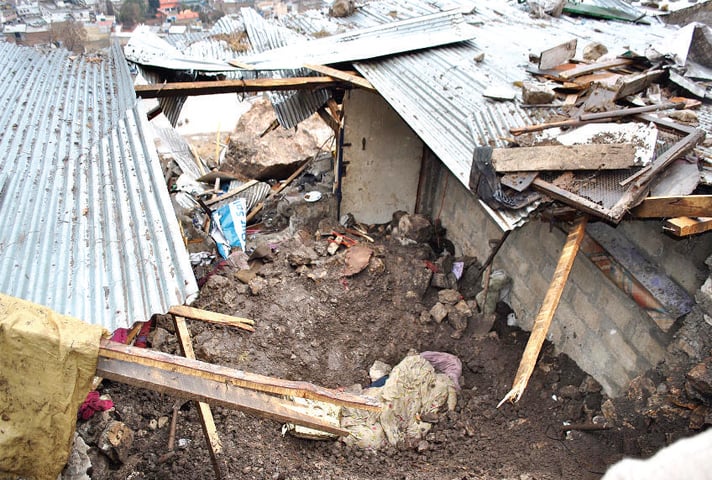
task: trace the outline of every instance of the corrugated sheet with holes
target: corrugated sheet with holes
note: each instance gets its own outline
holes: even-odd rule
[[[167,311],[170,306],[190,301],[198,291],[162,174],[152,138],[146,137],[147,117],[136,101],[127,66],[118,46],[102,57],[72,56],[62,49],[45,53],[0,41],[0,103],[6,107],[0,110],[0,219],[0,291],[113,330]]]

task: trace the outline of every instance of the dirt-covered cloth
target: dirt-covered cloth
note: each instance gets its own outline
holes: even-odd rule
[[[383,387],[365,389],[363,394],[374,398],[381,403],[382,412],[372,412],[348,408],[342,410],[341,427],[349,430],[350,435],[344,438],[345,443],[365,448],[378,449],[388,444],[395,445],[423,438],[431,428],[431,424],[421,420],[422,417],[448,409],[454,409],[456,402],[455,384],[447,374],[436,373],[432,364],[420,355],[413,355],[407,357],[394,367]]]
[[[58,314],[50,309],[26,301],[0,294],[0,428],[0,478],[16,478],[20,476],[27,478],[55,480],[62,470],[68,458],[73,441],[78,409],[87,396],[96,368],[100,339],[105,332],[100,326],[89,325],[77,319]]]

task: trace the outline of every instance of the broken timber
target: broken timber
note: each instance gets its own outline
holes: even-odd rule
[[[317,72],[348,83],[361,88],[372,91],[376,91],[371,83],[366,79],[360,76],[330,67],[321,65],[305,64],[304,67]]]
[[[633,145],[626,143],[622,144],[596,144],[570,145],[556,145],[510,148],[497,148],[492,151],[492,162],[496,172],[501,173],[532,171],[577,170],[625,169],[635,165],[635,149]]]
[[[223,93],[245,93],[269,91],[310,90],[339,87],[348,89],[350,85],[343,81],[331,77],[319,76],[315,77],[267,78],[255,79],[213,81],[183,82],[157,84],[139,85],[134,86],[137,97],[146,98],[157,98],[208,95]]]
[[[712,230],[712,218],[698,218],[680,217],[666,220],[663,226],[663,230],[669,232],[675,236],[682,237],[706,232]]]
[[[148,388],[159,392],[239,410],[273,419],[282,422],[289,422],[340,435],[348,435],[347,431],[322,420],[297,411],[291,401],[268,394],[289,396],[312,399],[349,407],[375,411],[381,410],[378,404],[369,398],[323,388],[306,382],[284,380],[255,374],[155,351],[123,345],[103,339],[100,346],[96,374],[108,379],[143,388]]]
[[[558,305],[567,280],[585,233],[587,219],[585,215],[578,219],[569,232],[552,279],[540,309],[535,320],[517,372],[511,389],[500,402],[497,406],[498,408],[507,401],[516,402],[521,398],[535,367],[537,360]]]
[[[575,56],[577,45],[577,39],[573,39],[569,41],[541,52],[539,56],[539,61],[538,68],[541,70],[547,70],[567,62]]]
[[[617,67],[626,66],[632,64],[634,60],[622,58],[618,58],[613,60],[590,64],[585,64],[575,68],[558,73],[561,79],[567,80],[594,72],[598,70],[605,70]]]
[[[214,420],[210,406],[206,403],[198,401],[197,404],[202,427],[208,448],[216,478],[222,479],[222,470],[219,456],[222,451],[222,445],[215,425]],[[174,324],[181,351],[184,356],[189,359],[196,359],[192,343],[185,319],[180,316],[174,315]]]
[[[638,218],[661,218],[686,217],[712,217],[712,195],[691,195],[683,196],[647,197],[636,207],[630,211],[631,215]]]
[[[191,319],[217,324],[236,327],[245,330],[254,332],[253,324],[255,324],[254,320],[243,318],[207,311],[184,305],[170,307],[168,314],[184,317]]]

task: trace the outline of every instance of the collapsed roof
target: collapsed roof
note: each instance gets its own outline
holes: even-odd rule
[[[531,19],[530,12],[509,2],[472,3],[463,1],[442,3],[409,0],[404,2],[387,1],[365,3],[347,18],[333,18],[320,9],[267,22],[250,9],[243,9],[234,26],[244,24],[250,44],[261,47],[233,53],[231,65],[243,67],[243,74],[287,76],[298,66],[319,63],[334,65],[351,64],[362,74],[442,161],[463,185],[472,190],[473,150],[480,147],[506,148],[513,143],[510,130],[540,123],[559,112],[554,104],[533,108],[515,101],[501,101],[502,96],[491,92],[510,91],[513,99],[517,93],[513,86],[526,79],[530,55],[537,55],[565,41],[597,42],[617,49],[616,54],[642,59],[651,47],[665,42],[678,31],[653,17],[648,25],[617,22],[583,21],[568,17]],[[577,197],[593,213],[616,223],[639,196],[623,185]],[[483,201],[482,205],[504,231],[522,224],[538,203],[534,202],[520,209],[495,208]],[[621,8],[620,2],[597,3],[597,15],[623,12],[638,19],[644,15],[631,7]],[[285,31],[285,27],[301,34],[302,40],[287,47],[282,43],[265,43],[264,39]],[[305,118],[321,106],[295,100],[289,109],[300,112],[291,119]],[[688,85],[684,61],[679,68],[663,66],[679,84]],[[702,180],[709,178],[707,149],[699,147],[696,151],[703,160]],[[629,178],[631,173],[618,173],[602,182],[615,185]],[[709,117],[707,105],[703,105],[699,116],[704,128]],[[294,122],[282,121],[282,105],[274,104],[283,127],[292,126]],[[686,132],[680,131],[668,141],[667,147],[674,146]],[[208,34],[203,42],[218,38]],[[661,56],[669,60],[672,56],[666,52]],[[694,59],[705,58],[699,53]]]
[[[0,102],[8,107],[0,115],[0,216],[5,219],[0,227],[0,292],[44,305],[55,311],[115,330],[166,312],[170,306],[190,302],[198,290],[164,181],[152,138],[146,136],[146,113],[136,99],[127,65],[117,45],[107,55],[76,57],[61,49],[45,54],[31,48],[0,42]]]

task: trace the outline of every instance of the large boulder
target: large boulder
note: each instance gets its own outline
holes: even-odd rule
[[[270,131],[272,124],[276,117],[271,104],[266,98],[260,97],[254,101],[251,108],[241,116],[235,129],[231,134],[224,163],[220,166],[220,170],[247,179],[267,180],[272,179],[285,179],[299,167],[304,160],[317,154],[320,148],[334,133],[316,114],[299,124],[297,128],[287,130],[280,126]]]

